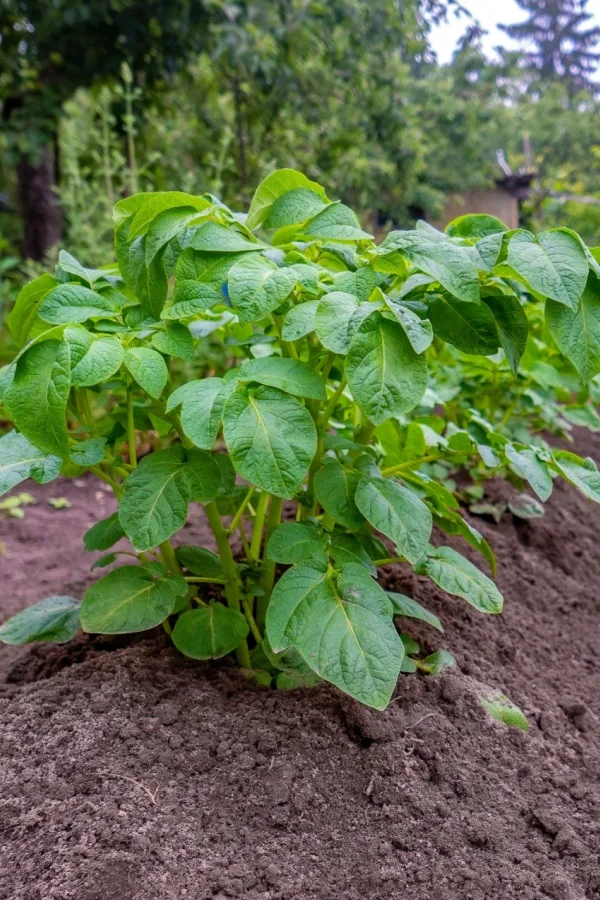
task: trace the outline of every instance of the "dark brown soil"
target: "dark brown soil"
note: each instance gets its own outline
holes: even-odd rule
[[[600,509],[559,484],[544,519],[518,524],[507,514],[498,526],[476,520],[497,552],[506,609],[501,617],[484,617],[398,566],[384,575],[388,585],[415,595],[444,619],[446,635],[403,622],[427,651],[444,645],[456,654],[460,672],[438,678],[405,675],[387,712],[371,713],[327,687],[287,695],[254,687],[228,664],[198,665],[180,659],[157,633],[136,642],[80,641],[67,648],[0,649],[7,680],[0,690],[0,900],[201,900],[235,898],[258,900],[510,900],[589,900],[600,897]],[[3,614],[53,592],[80,595],[91,578],[79,539],[83,528],[112,511],[111,502],[95,482],[84,480],[79,487],[63,483],[29,489],[39,500],[22,521],[0,522],[9,557],[0,557]],[[527,713],[531,728],[526,734],[490,720],[477,701],[483,683],[503,690]],[[72,508],[58,511],[46,505],[47,496],[68,496]],[[184,540],[196,539],[202,531],[201,512],[196,511]],[[492,496],[501,497],[510,488],[498,482],[490,486]]]

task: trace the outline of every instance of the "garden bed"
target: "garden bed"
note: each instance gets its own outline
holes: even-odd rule
[[[439,678],[405,676],[385,713],[370,712],[329,687],[281,694],[252,685],[229,664],[194,664],[178,656],[158,633],[135,639],[83,638],[68,646],[0,650],[0,756],[0,897],[4,900],[200,900],[234,898],[265,900],[364,900],[407,896],[414,900],[491,900],[495,898],[582,900],[600,896],[600,553],[600,509],[558,481],[544,519],[518,523],[506,514],[498,526],[475,519],[498,555],[498,582],[506,598],[502,617],[484,617],[399,565],[385,572],[386,587],[411,593],[441,617],[447,629],[443,636],[413,622],[409,629],[427,651],[444,645],[456,654],[459,671]],[[25,519],[0,522],[8,556],[1,558],[3,617],[51,592],[80,595],[96,575],[88,570],[93,555],[80,552],[82,530],[112,511],[112,499],[94,479],[30,488],[39,503],[26,509]],[[502,689],[529,716],[528,734],[489,719],[477,700],[481,684]],[[196,506],[181,538],[206,540],[200,508]],[[54,510],[46,499],[66,496],[71,509]],[[491,496],[504,495],[509,488],[500,482],[490,484]]]

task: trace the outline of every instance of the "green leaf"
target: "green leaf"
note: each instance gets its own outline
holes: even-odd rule
[[[319,303],[318,299],[313,301],[304,302],[293,307],[287,312],[283,323],[282,336],[284,340],[291,341],[296,341],[308,335],[314,330],[316,313]]]
[[[7,323],[12,335],[20,346],[24,344],[38,313],[38,309],[45,296],[57,286],[57,280],[48,274],[44,274],[22,287],[18,295],[13,308],[7,319]]]
[[[487,305],[462,302],[450,297],[435,295],[428,303],[428,313],[435,334],[465,353],[476,355],[494,355],[499,348],[499,336],[494,317]]]
[[[392,231],[377,249],[379,257],[385,257],[398,252],[420,271],[436,279],[454,297],[465,302],[478,303],[480,298],[478,271],[466,250],[448,240],[441,240],[436,236],[420,231]]]
[[[432,654],[421,660],[421,668],[425,667],[430,675],[437,676],[446,668],[452,668],[456,667],[456,660],[453,654],[444,649],[439,649]]]
[[[432,555],[419,562],[415,567],[416,574],[428,576],[441,588],[447,592],[461,597],[480,612],[496,614],[502,612],[503,598],[495,584],[468,560],[450,547],[441,547],[436,549]]]
[[[290,192],[300,189],[316,194],[325,203],[329,202],[322,187],[316,183],[309,180],[301,173],[291,169],[279,169],[272,173],[263,180],[257,189],[253,197],[246,222],[248,229],[255,230],[264,222],[278,199]]]
[[[239,320],[242,325],[260,319],[281,305],[295,287],[297,279],[295,273],[288,267],[279,268],[271,261],[260,255],[254,255],[243,258],[232,267],[229,273],[228,289],[231,301],[239,316]]]
[[[204,197],[191,195],[183,192],[172,191],[166,192],[148,193],[144,195],[137,195],[127,199],[133,202],[140,196],[145,198],[142,204],[135,211],[130,227],[129,240],[132,241],[142,235],[146,234],[155,218],[166,210],[174,209],[180,207],[191,207],[199,212],[209,209],[213,204]],[[122,205],[124,201],[120,201],[114,209],[122,212],[126,211]]]
[[[96,524],[86,531],[83,538],[85,551],[98,551],[103,552],[109,549],[120,540],[125,537],[125,532],[119,520],[118,513],[116,512],[109,517],[96,523]]]
[[[296,399],[275,388],[263,386],[256,389],[241,385],[231,394],[225,405],[223,417],[224,435],[235,469],[250,483],[279,497],[291,499],[304,481],[317,448],[317,436],[313,418],[307,409]]]
[[[331,539],[330,555],[338,567],[348,563],[357,564],[366,568],[374,578],[377,571],[372,560],[360,539],[358,535],[335,531]]]
[[[79,326],[65,328],[64,336],[70,347],[71,382],[74,386],[85,387],[92,386],[107,381],[119,370],[124,358],[124,350],[119,338],[110,335],[94,334]]]
[[[496,562],[494,554],[489,544],[477,529],[467,522],[460,512],[453,508],[432,506],[432,512],[434,523],[438,528],[448,534],[461,536],[468,544],[481,553],[489,564],[493,576],[496,572]],[[470,506],[471,512],[474,507]]]
[[[11,419],[18,429],[39,449],[63,458],[68,455],[68,437],[66,425],[66,410],[70,388],[70,352],[68,342],[50,339],[32,345],[24,351],[18,360],[13,382],[4,395],[4,405]]]
[[[216,554],[204,548],[190,545],[184,545],[176,548],[176,556],[180,564],[196,576],[207,577],[223,578],[223,571],[220,559]]]
[[[507,696],[498,690],[490,690],[484,695],[479,697],[479,702],[490,716],[494,719],[501,722],[510,727],[516,727],[524,731],[529,730],[529,723],[526,717],[520,708],[513,704]]]
[[[168,282],[164,259],[164,250],[157,253],[150,265],[146,267],[144,237],[138,237],[129,244],[131,220],[127,219],[115,231],[115,251],[121,275],[126,284],[140,302],[145,312],[154,319],[159,318],[167,297],[168,289]]]
[[[545,315],[551,334],[559,349],[575,367],[583,381],[587,382],[600,373],[600,281],[591,275],[575,312],[554,300],[547,300]]]
[[[325,549],[326,543],[315,526],[296,522],[286,522],[277,527],[270,536],[267,548],[267,557],[276,563],[289,564],[304,562],[312,565],[316,568],[327,567],[328,557]]]
[[[511,513],[518,518],[529,520],[543,517],[544,513],[544,506],[535,498],[523,493],[512,499],[508,502],[508,507]]]
[[[230,227],[226,227],[216,222],[209,221],[197,229],[190,243],[192,249],[210,253],[235,253],[262,250],[265,245],[258,242],[252,242],[243,237],[241,233]]]
[[[537,455],[533,449],[527,447],[519,449],[509,443],[504,448],[504,452],[516,473],[520,477],[527,480],[542,502],[546,502],[552,493],[553,485],[552,479],[547,466]]]
[[[351,241],[370,240],[374,236],[361,229],[359,220],[350,208],[340,203],[333,203],[315,215],[310,222],[305,232],[309,237],[325,240],[344,241]]]
[[[297,565],[286,572],[275,586],[267,612],[266,631],[269,642],[275,652],[291,647],[296,648],[314,672],[354,698],[376,709],[383,709],[387,706],[397,681],[404,653],[403,645],[392,622],[392,606],[384,591],[377,585],[363,567],[356,565],[343,565],[338,579],[307,566]]]
[[[600,474],[595,462],[590,458],[583,459],[569,451],[553,451],[552,456],[553,467],[570,483],[581,491],[587,498],[596,502],[600,502]]]
[[[236,372],[239,379],[245,381],[254,381],[264,385],[275,387],[287,393],[304,398],[320,400],[326,400],[325,385],[321,377],[305,362],[293,359],[273,356],[246,361]]]
[[[178,322],[174,322],[167,325],[166,331],[160,331],[155,333],[152,338],[152,346],[157,350],[164,354],[184,360],[189,360],[193,358],[194,354],[194,345],[192,336],[188,327]]]
[[[185,656],[198,660],[203,660],[222,657],[231,652],[247,637],[249,629],[245,617],[239,612],[220,603],[215,603],[182,613],[179,617],[172,634],[173,643]]]
[[[413,409],[418,403],[426,389],[427,369],[424,356],[416,354],[400,325],[385,318],[376,312],[362,323],[353,338],[346,361],[346,375],[350,389],[361,410],[376,425],[395,415],[400,415]]]
[[[152,220],[147,232],[144,244],[146,266],[150,265],[159,251],[189,223],[197,215],[197,211],[191,206],[184,206],[164,210]]]
[[[161,311],[161,319],[174,320],[182,319],[194,316],[224,301],[223,295],[210,285],[193,280],[177,281],[172,302]]]
[[[204,451],[196,450],[185,451],[179,444],[154,453],[143,458],[138,466],[124,482],[124,490],[119,512],[120,522],[136,551],[145,551],[157,546],[181,529],[186,522],[189,500],[206,503],[215,498],[221,485],[221,469],[213,457]]]
[[[306,187],[298,187],[283,194],[275,200],[268,213],[263,224],[265,228],[281,228],[302,223],[311,218],[325,208],[326,204],[318,193]]]
[[[353,337],[360,323],[354,316],[359,306],[356,297],[340,291],[335,291],[327,294],[319,301],[316,311],[314,322],[314,329],[319,339],[325,348],[335,353],[345,355],[348,351]]]
[[[483,301],[490,310],[494,318],[497,327],[499,339],[513,373],[517,375],[519,363],[526,347],[528,335],[528,320],[525,312],[518,299],[509,295],[501,296],[486,296]]]
[[[327,514],[332,516],[335,521],[352,530],[360,528],[364,522],[364,518],[358,509],[354,499],[357,487],[362,477],[359,473],[350,471],[342,466],[337,460],[327,458],[316,473],[314,479],[314,488],[316,498]]]
[[[213,253],[197,251],[187,247],[180,255],[177,261],[175,269],[177,293],[177,284],[185,281],[198,282],[208,285],[217,291],[221,289],[227,280],[229,271],[235,263],[246,256],[244,252],[232,253]],[[262,251],[262,245],[256,245],[257,252]]]
[[[23,645],[35,641],[59,643],[64,643],[72,639],[79,629],[79,601],[69,596],[51,596],[21,611],[3,623],[0,627],[0,642],[10,645]]]
[[[76,283],[67,283],[59,286],[47,293],[38,308],[38,314],[43,321],[57,325],[82,323],[93,317],[111,316],[118,311],[118,307],[111,295],[100,294]]]
[[[98,437],[79,442],[71,447],[70,452],[70,460],[80,466],[93,466],[104,460],[107,439],[102,437]]]
[[[23,435],[11,430],[0,437],[0,497],[20,483],[31,477],[41,484],[48,483],[58,476],[63,461],[59,456],[50,455],[38,449]]]
[[[371,265],[363,265],[355,271],[344,271],[335,274],[333,280],[333,286],[327,288],[328,291],[335,292],[344,292],[353,295],[360,301],[367,301],[371,294],[377,283],[377,276]]]
[[[510,240],[508,245],[507,264],[523,277],[536,292],[576,311],[588,277],[589,265],[580,242],[567,232],[559,229],[542,232],[536,236],[524,231],[517,231]]]
[[[402,594],[388,591],[387,594],[392,603],[394,614],[419,620],[425,622],[441,632],[444,631],[442,624],[438,617],[412,598]]]
[[[477,240],[492,235],[506,233],[509,229],[497,217],[485,214],[466,214],[456,218],[446,225],[445,230],[446,234],[452,237],[460,237]]]
[[[410,490],[397,483],[384,478],[366,474],[359,483],[355,497],[357,507],[374,528],[391,539],[397,547],[399,553],[412,563],[416,563],[425,551],[432,531],[432,516],[427,506]]]
[[[210,450],[215,442],[219,430],[227,393],[224,389],[224,381],[219,378],[206,378],[201,380],[188,382],[179,387],[169,396],[166,406],[167,414],[181,405],[181,425],[186,436],[200,449]]]
[[[124,364],[135,380],[146,393],[155,399],[159,399],[168,381],[168,372],[166,364],[161,354],[151,348],[141,347],[134,347],[126,350],[124,356]]]
[[[396,319],[402,327],[415,353],[420,354],[424,352],[431,344],[433,339],[433,329],[431,323],[426,319],[422,319],[411,310],[399,302],[394,301],[392,298],[386,296],[386,302],[388,307]]]
[[[80,609],[80,619],[83,630],[89,633],[112,634],[133,633],[150,629],[162,623],[172,613],[176,600],[176,592],[168,579],[154,577],[152,573],[142,566],[125,566],[112,571],[90,587],[85,594]]]
[[[561,411],[563,417],[572,424],[588,428],[592,432],[600,432],[600,416],[591,404],[584,404],[582,405],[571,405],[564,407]]]

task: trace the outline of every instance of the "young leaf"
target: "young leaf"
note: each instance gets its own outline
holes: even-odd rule
[[[388,591],[387,594],[392,603],[394,614],[423,621],[435,628],[440,632],[444,631],[442,624],[438,617],[412,598],[402,594]]]
[[[84,533],[83,542],[85,551],[98,551],[103,552],[109,549],[121,539],[125,536],[125,532],[119,521],[118,513],[116,512],[109,517],[98,522]]]
[[[317,436],[313,418],[307,409],[296,399],[275,388],[263,386],[255,389],[241,384],[230,396],[225,405],[223,416],[224,436],[234,465],[239,474],[254,485],[277,496],[290,499],[301,486],[317,448]]]
[[[483,301],[493,314],[501,344],[512,371],[516,375],[521,357],[525,351],[528,335],[528,321],[525,312],[518,299],[509,295],[501,296],[486,296]]]
[[[499,338],[494,317],[488,306],[482,304],[465,303],[450,297],[435,295],[428,304],[428,313],[435,334],[465,353],[476,355],[492,355],[498,350]]]
[[[430,675],[435,676],[439,675],[444,669],[456,667],[456,660],[453,654],[444,649],[439,649],[432,654],[421,660],[421,668],[425,667]]]
[[[296,275],[288,268],[280,268],[261,255],[245,256],[230,269],[228,286],[230,299],[237,312],[242,325],[262,318],[282,304],[296,286]]]
[[[320,400],[326,400],[325,385],[321,377],[305,362],[297,360],[272,356],[267,358],[250,360],[244,363],[236,373],[240,380],[257,382],[261,384],[277,388],[287,393],[304,398]]]
[[[316,498],[327,514],[332,516],[335,521],[349,529],[354,530],[361,527],[365,520],[357,507],[354,499],[357,487],[362,477],[359,473],[352,472],[345,468],[336,460],[328,458],[316,473],[314,479],[314,488]]]
[[[587,498],[596,502],[600,502],[600,474],[595,462],[590,458],[582,459],[575,454],[565,451],[554,451],[552,455],[553,467],[570,483],[579,489]]]
[[[160,331],[155,333],[152,338],[152,346],[157,350],[164,354],[184,360],[189,360],[193,358],[194,352],[194,345],[192,336],[188,327],[178,322],[174,322],[167,325],[166,331]]]
[[[110,316],[117,312],[118,307],[110,295],[101,294],[75,283],[67,283],[59,286],[47,293],[38,308],[38,314],[43,321],[57,325],[82,323],[94,317]]]
[[[180,564],[190,571],[193,575],[209,577],[223,578],[223,572],[220,558],[214,553],[204,548],[188,545],[184,545],[176,548],[176,556]]]
[[[590,275],[587,286],[575,311],[560,303],[550,300],[546,302],[545,316],[551,333],[559,349],[575,367],[584,382],[588,382],[600,373],[600,280]]]
[[[124,482],[124,490],[119,512],[119,520],[135,549],[143,552],[157,546],[182,528],[187,518],[189,500],[206,503],[215,498],[221,485],[221,470],[214,457],[204,451],[197,450],[185,451],[179,444],[143,458],[138,466]]]
[[[70,452],[70,460],[80,466],[93,466],[102,461],[105,455],[106,438],[98,437],[79,442],[71,447]]]
[[[166,364],[161,354],[151,348],[143,347],[134,347],[126,350],[124,356],[124,364],[135,380],[146,393],[155,399],[160,397],[168,381],[169,376]]]
[[[327,567],[328,557],[325,549],[326,545],[324,538],[320,536],[315,526],[294,522],[286,522],[277,527],[270,536],[267,548],[267,557],[276,563],[289,564],[305,562],[317,568]]]
[[[294,646],[317,674],[354,698],[376,709],[385,709],[396,684],[404,654],[403,646],[392,621],[392,606],[384,591],[377,585],[363,566],[343,565],[338,580],[307,566],[297,565],[286,572],[276,585],[267,612],[266,631],[270,644],[275,652]]]
[[[220,426],[226,395],[223,379],[218,378],[206,378],[201,380],[184,383],[169,396],[166,406],[166,411],[170,412],[181,405],[181,425],[186,436],[200,449],[210,450],[215,442]]]
[[[357,489],[355,499],[358,508],[374,528],[391,539],[397,547],[399,553],[412,563],[416,563],[424,553],[430,537],[432,528],[432,516],[427,506],[410,490],[397,483],[381,477],[365,475],[360,482]]]
[[[0,625],[0,642],[10,645],[21,645],[36,641],[59,643],[65,643],[72,639],[79,629],[79,601],[69,596],[51,596],[21,611]]]
[[[580,242],[570,234],[560,229],[542,232],[537,237],[525,231],[517,231],[510,240],[508,245],[507,264],[523,277],[536,292],[576,311],[588,277],[589,265]]]
[[[31,476],[39,483],[44,484],[49,482],[58,476],[63,461],[59,456],[50,455],[38,449],[28,441],[25,436],[15,431],[10,431],[0,437],[0,496]]]
[[[417,405],[425,390],[427,377],[427,370],[424,356],[416,354],[400,325],[383,317],[380,313],[375,312],[361,324],[352,341],[346,361],[346,376],[354,398],[367,417],[377,426],[392,416],[410,411]]]
[[[241,613],[220,603],[213,603],[183,613],[178,618],[172,634],[173,643],[184,655],[197,660],[220,658],[233,651],[248,635],[249,629],[247,621]]]
[[[339,291],[334,291],[325,295],[319,302],[315,314],[314,325],[317,336],[325,348],[335,353],[345,355],[348,351],[354,334],[361,321],[352,318],[359,307],[357,299],[352,295]]]
[[[447,592],[461,597],[481,612],[497,614],[502,611],[503,599],[495,584],[468,560],[450,547],[440,547],[435,550],[432,555],[421,560],[415,567],[416,574],[428,576],[440,587]]]
[[[31,345],[18,359],[13,382],[4,395],[4,405],[14,424],[34,445],[42,450],[63,458],[68,455],[68,438],[65,415],[70,388],[70,355],[69,344],[65,341],[50,339]]]
[[[526,717],[520,708],[513,704],[507,696],[498,690],[489,690],[486,694],[479,697],[479,702],[490,716],[494,719],[503,723],[508,726],[516,727],[524,731],[529,730],[529,723]]]
[[[283,325],[282,332],[283,339],[287,341],[296,341],[308,335],[314,330],[316,313],[319,304],[319,300],[311,300],[297,305],[291,308],[286,314]]]
[[[315,194],[321,199],[324,204],[329,202],[322,187],[316,183],[312,182],[301,173],[291,169],[279,169],[272,173],[263,180],[254,194],[246,222],[248,229],[255,230],[264,222],[277,200],[290,192],[299,189]]]
[[[80,609],[80,619],[83,630],[89,633],[111,634],[134,633],[155,627],[167,618],[173,610],[176,600],[176,593],[168,580],[163,578],[156,578],[142,566],[125,566],[112,571],[90,587],[85,594]]]
[[[124,350],[119,338],[110,335],[94,334],[79,326],[65,328],[64,336],[70,347],[71,382],[74,386],[85,387],[92,386],[108,380],[119,370],[124,358]]]

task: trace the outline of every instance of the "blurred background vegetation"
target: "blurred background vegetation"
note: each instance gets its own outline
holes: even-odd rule
[[[199,193],[210,191],[235,209],[246,209],[254,186],[270,171],[282,165],[300,169],[357,210],[370,229],[409,226],[420,216],[436,222],[453,193],[494,186],[502,177],[525,174],[532,183],[520,207],[521,223],[535,230],[561,223],[577,229],[589,244],[600,244],[600,145],[598,84],[594,81],[600,32],[581,0],[517,0],[522,12],[520,24],[502,23],[519,50],[499,50],[492,61],[482,51],[482,30],[455,0],[85,0],[0,0],[0,279],[0,301],[7,307],[20,285],[65,246],[89,267],[112,259],[110,209],[115,200],[137,190],[179,189]],[[439,64],[431,46],[431,29],[459,15],[465,31],[449,64]]]

